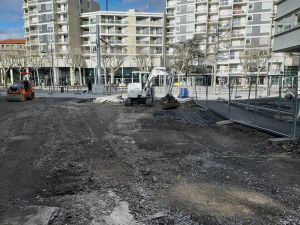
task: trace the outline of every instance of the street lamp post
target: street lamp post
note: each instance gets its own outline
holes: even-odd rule
[[[51,48],[50,46],[51,56],[51,68],[52,66],[51,73],[51,85],[54,93],[55,91],[55,71],[54,73],[55,69],[54,64],[53,47],[53,41],[50,41],[50,44]]]

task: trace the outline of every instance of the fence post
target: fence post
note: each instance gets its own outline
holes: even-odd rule
[[[278,107],[278,111],[277,115],[278,119],[280,116],[281,104],[281,100],[282,96],[280,95],[282,95],[281,90],[282,92],[282,78],[283,78],[281,74],[279,80],[278,78],[279,82],[279,92]]]
[[[297,122],[298,105],[298,76],[299,75],[295,76],[294,82],[296,82],[295,87],[295,97],[294,106],[293,125],[292,138],[294,139],[296,138]]]

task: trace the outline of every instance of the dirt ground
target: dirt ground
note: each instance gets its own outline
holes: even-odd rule
[[[215,122],[223,119],[192,104],[188,104],[176,110],[163,112],[159,105],[149,108],[143,106],[127,107],[117,104],[78,103],[77,99],[41,98],[23,103],[8,103],[0,96],[0,224],[9,224],[9,219],[19,216],[18,209],[28,206],[58,207],[58,211],[49,225],[164,225],[231,225],[235,224],[276,225],[300,225],[300,158],[298,146],[285,145],[274,147],[268,143],[269,135],[237,125],[216,126]]]

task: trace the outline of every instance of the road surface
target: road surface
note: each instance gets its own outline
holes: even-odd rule
[[[48,217],[44,224],[57,225],[70,224],[75,225],[132,225],[137,224],[152,225],[156,224],[181,225],[222,225],[243,224],[292,225],[299,224],[300,216],[300,159],[297,146],[286,145],[273,147],[267,141],[270,137],[266,134],[234,124],[221,127],[214,125],[220,118],[195,106],[187,104],[176,110],[164,112],[157,106],[149,108],[143,106],[129,107],[113,104],[78,103],[77,99],[55,98],[40,98],[22,103],[9,103],[0,97],[0,224],[11,224],[22,216],[29,221],[26,209],[30,207],[35,209],[36,213],[42,212]],[[53,215],[50,219],[49,209]]]

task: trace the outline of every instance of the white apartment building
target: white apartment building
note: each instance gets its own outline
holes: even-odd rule
[[[166,0],[166,43],[172,43],[192,38],[195,34],[199,34],[203,39],[201,48],[206,55],[213,60],[207,64],[211,64],[215,68],[216,80],[217,84],[220,77],[227,82],[228,76],[242,77],[244,74],[243,66],[241,62],[241,56],[245,55],[252,49],[259,49],[266,52],[271,52],[272,42],[273,26],[272,22],[276,8],[275,9],[273,0]],[[261,73],[262,77],[261,82],[263,82],[266,75],[282,69],[282,54],[274,54],[269,64]],[[167,54],[172,54],[172,48],[167,48]]]
[[[124,57],[124,62],[115,77],[122,78],[131,77],[132,70],[136,70],[140,65],[136,57],[141,55],[148,56],[147,62],[156,66],[163,66],[163,60],[164,24],[164,13],[156,13],[138,12],[133,9],[126,12],[112,11],[100,11],[88,13],[83,13],[81,16],[81,46],[88,68],[95,68],[97,60],[96,47],[96,24],[100,25],[99,26],[101,40],[101,50],[102,58],[108,57]],[[92,69],[88,72],[92,73]]]
[[[300,48],[300,1],[296,0],[282,0],[277,2],[278,11],[276,15],[275,22],[275,29],[274,40],[273,51],[278,52],[288,52],[291,56],[288,63],[286,61],[286,66],[285,71],[287,74],[291,74],[295,75],[300,73],[300,54],[299,56]]]
[[[153,65],[161,66],[163,61],[164,21],[164,13],[154,13],[138,12],[134,10],[130,10],[127,12],[115,12],[99,11],[99,5],[93,0],[23,0],[25,39],[26,37],[26,46],[31,55],[44,55],[50,57],[53,53],[55,72],[54,70],[55,84],[65,82],[72,85],[78,83],[82,80],[83,85],[86,80],[94,78],[96,65],[96,24],[100,24],[101,47],[101,53],[105,55],[126,57],[121,69],[116,72],[116,77],[125,76],[138,66],[135,59],[137,55],[143,54],[149,56]],[[82,79],[79,78],[79,70],[73,67],[68,59],[69,55],[78,51],[83,55],[85,60],[82,72]],[[49,81],[51,71],[50,58],[46,73]]]
[[[54,79],[57,84],[63,80],[67,81],[69,83],[74,84],[77,79],[74,75],[74,71],[67,63],[66,56],[74,49],[79,49],[81,44],[80,33],[80,15],[85,12],[95,11],[99,11],[99,5],[93,0],[23,0],[24,22],[24,26],[26,42],[26,46],[31,55],[45,55],[49,57],[53,53],[55,69],[54,74]],[[48,70],[44,73],[50,74],[50,64]]]

